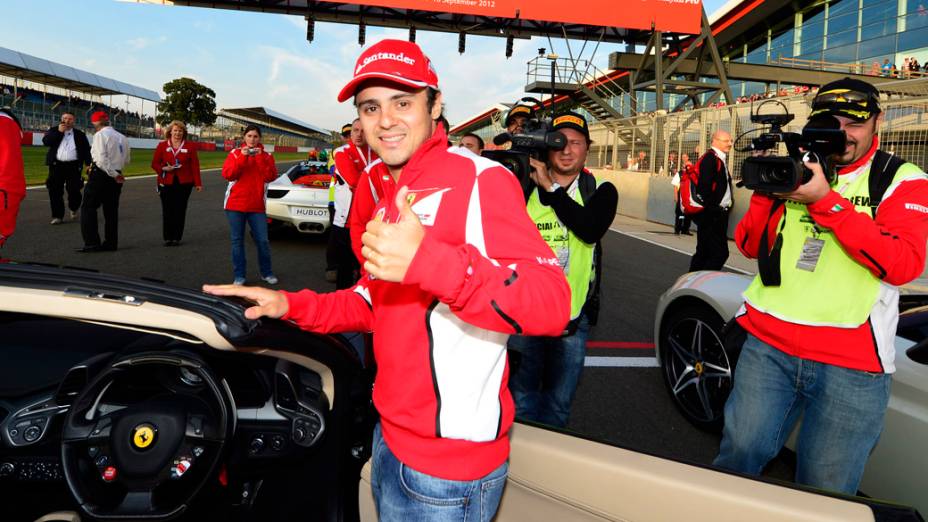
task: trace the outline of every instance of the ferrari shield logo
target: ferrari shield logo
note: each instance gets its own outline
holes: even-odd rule
[[[133,432],[133,437],[132,441],[134,446],[139,449],[146,449],[154,442],[155,434],[153,427],[147,424],[143,424],[136,427]]]

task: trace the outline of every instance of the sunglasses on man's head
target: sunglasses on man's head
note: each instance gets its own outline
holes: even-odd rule
[[[830,91],[818,93],[813,101],[813,107],[820,104],[833,103],[847,103],[856,104],[862,106],[866,106],[872,101],[876,101],[874,94],[842,89]]]

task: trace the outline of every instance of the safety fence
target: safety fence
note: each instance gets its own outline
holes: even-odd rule
[[[751,111],[762,114],[790,112],[796,117],[782,129],[799,133],[807,121],[814,92],[801,95],[772,98],[754,102],[670,113],[657,113],[628,118],[606,126],[601,124],[591,126],[591,137],[594,141],[588,160],[588,165],[595,168],[629,169],[656,175],[673,175],[669,163],[670,153],[674,152],[679,159],[686,153],[693,162],[710,147],[712,134],[717,130],[726,130],[737,139],[728,162],[734,178],[740,179],[741,163],[749,153],[735,150],[750,145],[750,139],[770,128],[750,122]],[[879,85],[884,118],[879,131],[880,147],[920,166],[924,170],[928,165],[928,79],[895,80]],[[785,147],[781,144],[779,154],[786,154]],[[676,159],[675,166],[679,168],[680,160]]]

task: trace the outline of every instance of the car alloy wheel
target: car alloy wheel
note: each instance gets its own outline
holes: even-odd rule
[[[677,408],[690,422],[698,427],[712,431],[720,431],[725,403],[732,389],[732,374],[733,366],[725,349],[722,333],[722,320],[712,311],[702,306],[689,305],[676,310],[664,319],[662,328],[661,347],[661,361],[665,382]]]

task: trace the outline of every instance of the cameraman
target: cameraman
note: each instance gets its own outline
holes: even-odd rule
[[[508,133],[513,135],[522,133],[526,121],[535,118],[535,112],[532,106],[521,104],[517,104],[510,109],[505,119],[504,124]]]
[[[835,118],[847,135],[847,146],[837,160],[837,180],[832,188],[818,163],[804,162],[814,176],[793,192],[773,197],[754,192],[748,211],[736,229],[736,245],[747,257],[758,258],[760,273],[779,275],[779,284],[769,276],[756,277],[744,294],[745,303],[736,320],[748,332],[738,363],[734,388],[725,407],[725,427],[716,466],[757,475],[779,451],[800,415],[804,415],[798,441],[796,482],[854,495],[867,460],[881,432],[894,368],[894,338],[898,317],[898,287],[918,277],[924,268],[928,221],[928,177],[920,169],[878,149],[878,130],[883,117],[879,104],[879,92],[870,84],[846,78],[823,86],[812,102],[811,119]],[[881,177],[886,188],[881,204],[873,188]]]
[[[510,377],[510,386],[516,406],[517,417],[560,427],[566,426],[573,397],[584,362],[589,328],[596,323],[599,301],[598,293],[601,268],[601,240],[615,217],[618,198],[617,190],[611,183],[595,178],[584,166],[591,142],[586,120],[578,114],[569,113],[553,118],[553,129],[565,134],[567,144],[562,151],[549,151],[547,164],[531,158],[533,170],[531,176],[536,186],[532,191],[526,209],[545,241],[554,252],[571,288],[571,321],[561,337],[539,337],[511,336],[508,347],[521,353],[521,362]]]

